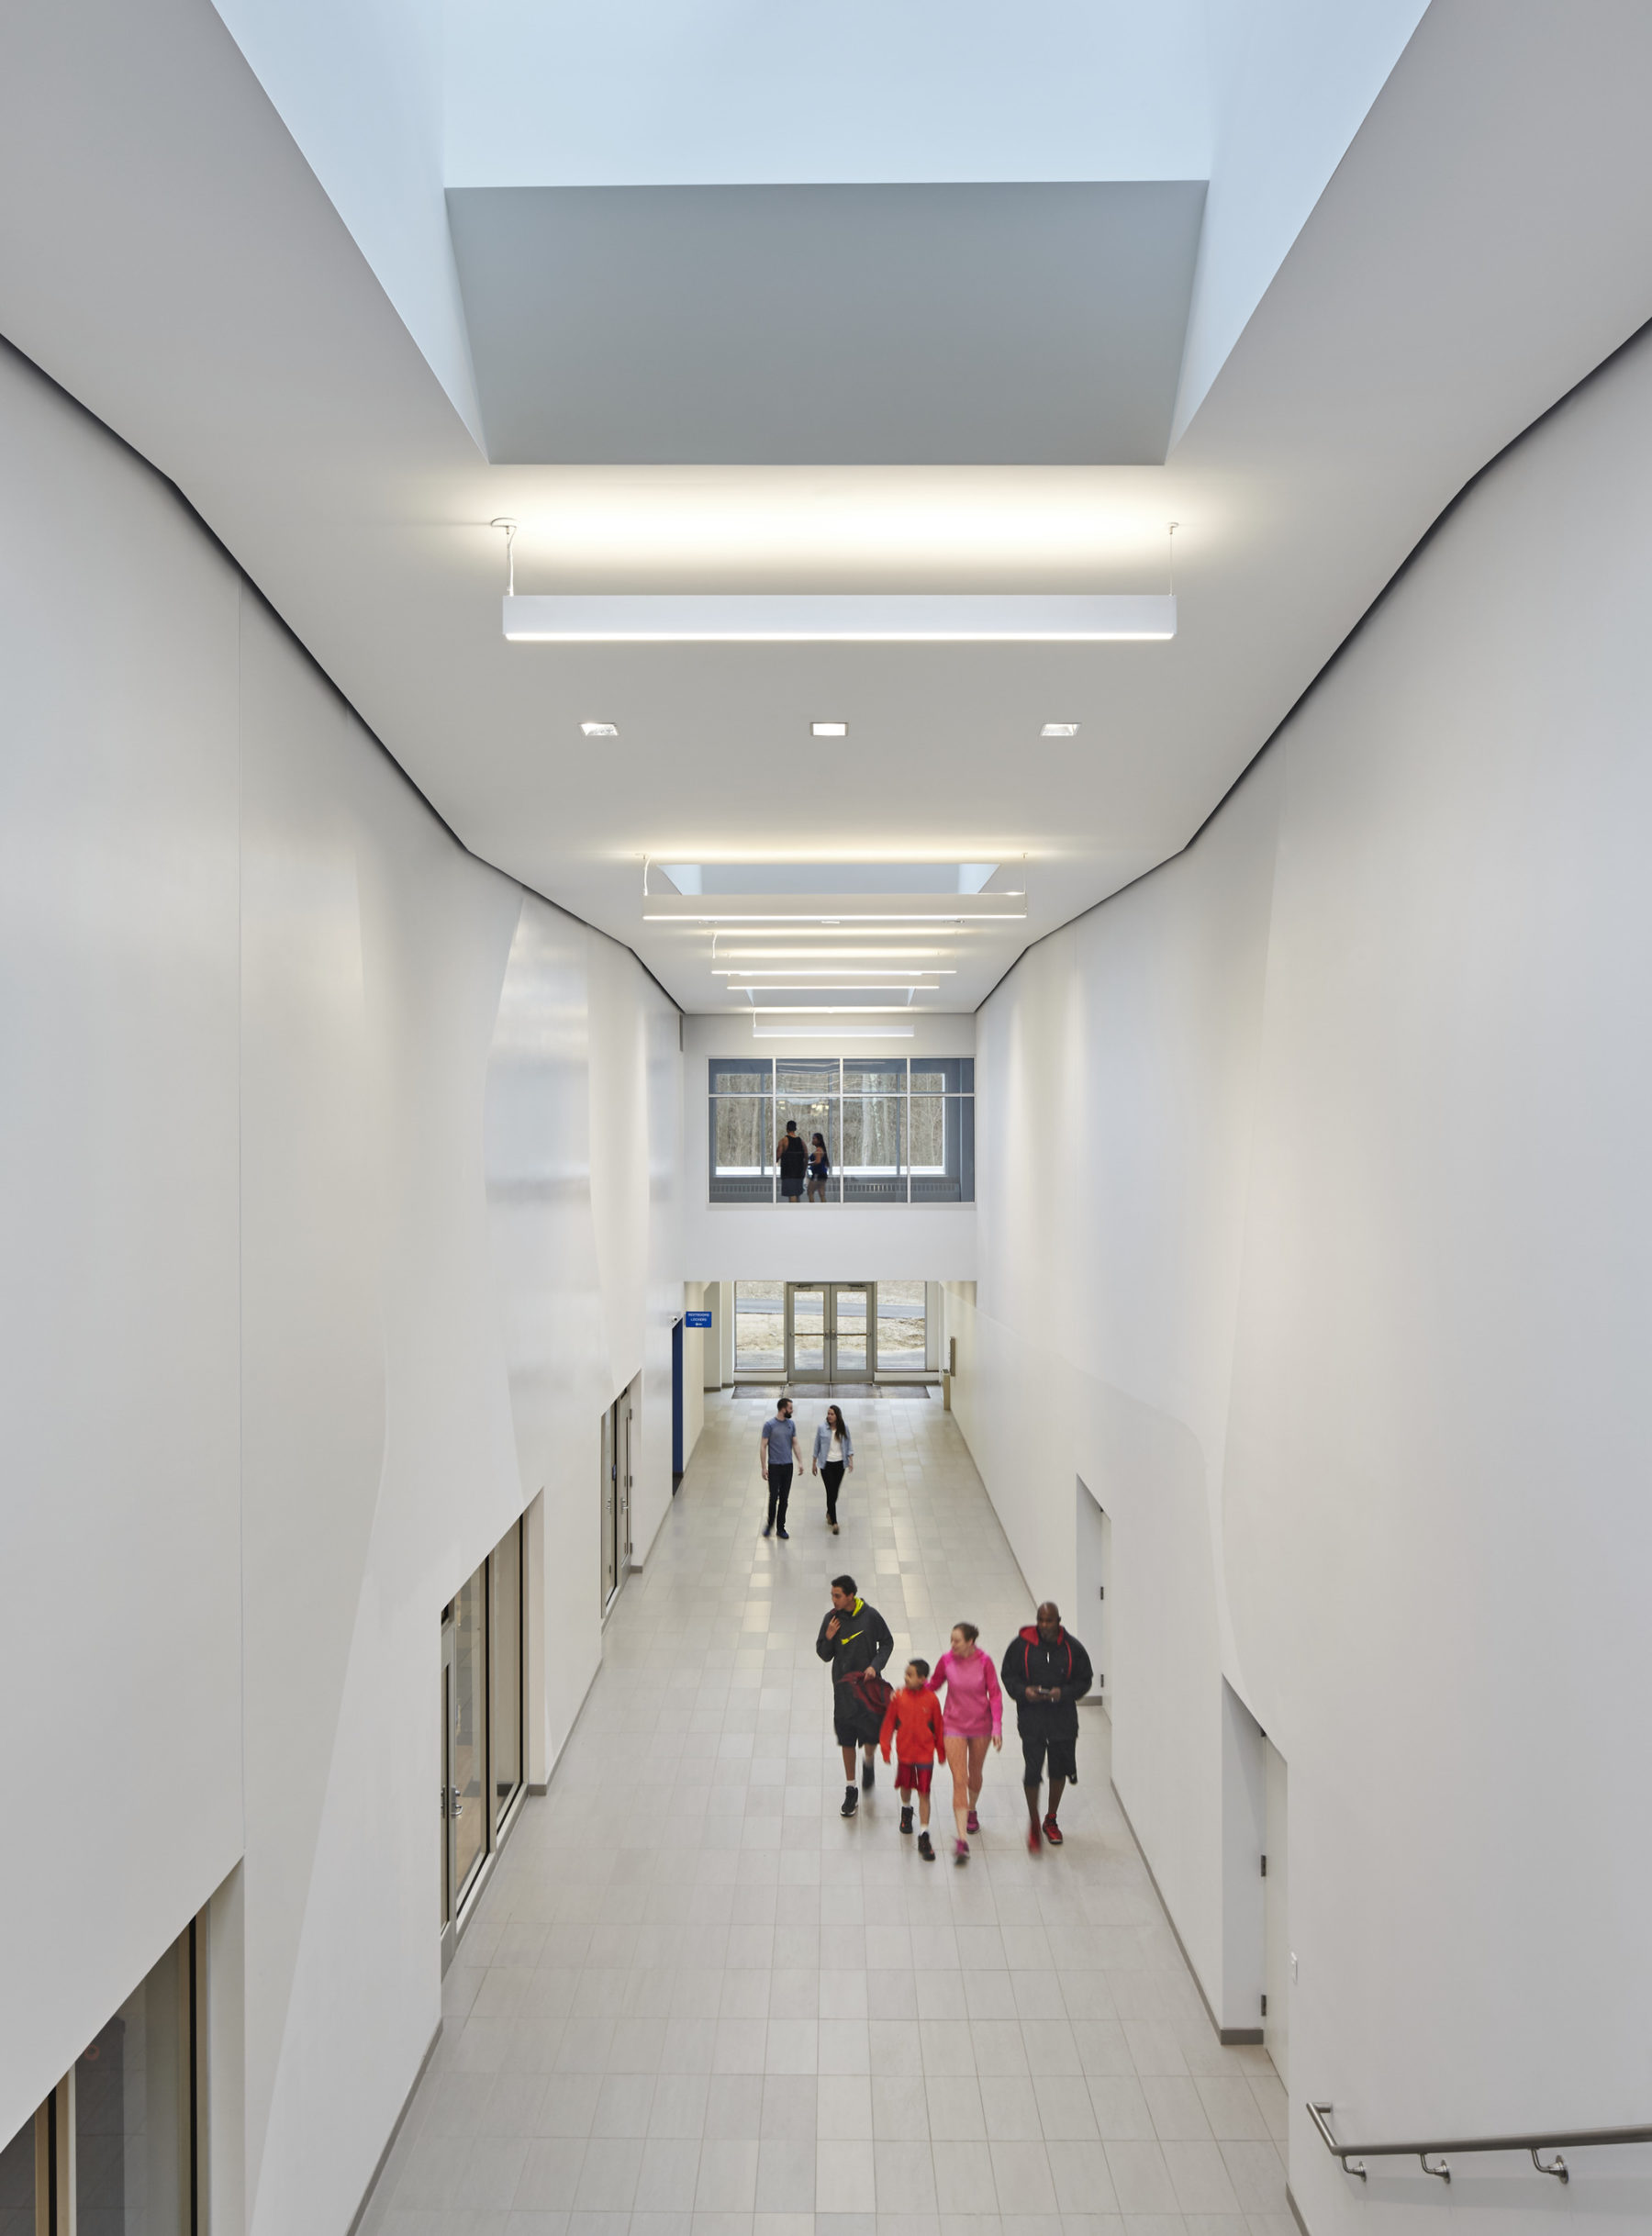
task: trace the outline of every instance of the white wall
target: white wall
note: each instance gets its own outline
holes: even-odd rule
[[[1074,1473],[1112,1517],[1115,1779],[1207,1992],[1222,2015],[1225,1974],[1222,1873],[1222,1679],[1290,1762],[1291,2182],[1313,2235],[1440,2220],[1491,2174],[1460,2166],[1451,2193],[1400,2164],[1357,2196],[1305,2127],[1301,2099],[1333,2100],[1348,2131],[1468,2134],[1638,2121],[1652,2093],[1643,1984],[1652,1970],[1652,1918],[1643,1895],[1652,1784],[1642,1773],[1652,1653],[1643,1588],[1652,1548],[1646,1364],[1652,1330],[1652,1205],[1645,1137],[1652,1059],[1643,1024],[1652,968],[1652,772],[1645,721],[1652,692],[1652,352],[1641,343],[1536,431],[1457,509],[1191,851],[1032,952],[982,1012],[977,1065],[979,1274],[977,1301],[948,1291],[961,1363],[953,1400],[1032,1589],[1061,1597],[1074,1577]],[[1568,2194],[1534,2177],[1484,2207],[1489,2227],[1546,2230],[1578,2209],[1585,2173]],[[1644,2221],[1649,2163],[1628,2189],[1591,2197],[1602,2226]]]
[[[632,1528],[643,1556],[670,1499],[670,1378],[681,1098],[676,1012],[629,955],[465,855],[163,484],[17,358],[0,357],[0,447],[8,461],[5,788],[7,1304],[0,1572],[15,1580],[18,1685],[8,1705],[36,1760],[67,1765],[41,1836],[6,1844],[0,1895],[20,1930],[0,1972],[0,2133],[8,2136],[240,1857],[213,1929],[228,2022],[213,2041],[218,2236],[346,2226],[438,2021],[438,1629],[441,1604],[542,1488],[546,1597],[545,1752],[555,1755],[599,1660],[598,1437],[601,1410],[641,1369],[644,1422]],[[103,591],[92,637],[62,595],[75,524],[96,520]]]
[[[240,1517],[238,1493],[238,947],[237,581],[181,509],[0,349],[0,435],[6,531],[0,539],[0,1577],[5,1577],[14,1836],[0,1850],[0,1886],[13,1928],[0,1969],[0,2136],[7,2138],[142,1977],[240,1853]],[[94,635],[80,629],[67,596],[89,520],[117,566],[139,554],[151,595],[111,596]]]

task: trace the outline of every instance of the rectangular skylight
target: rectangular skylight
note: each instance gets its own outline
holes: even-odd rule
[[[663,874],[680,895],[798,895],[892,896],[982,893],[999,866],[991,863],[947,863],[817,862],[767,863],[650,863],[650,875]]]

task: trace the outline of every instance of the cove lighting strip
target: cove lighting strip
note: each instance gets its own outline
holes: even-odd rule
[[[800,1039],[827,1038],[841,1041],[844,1035],[842,1028],[823,1029],[796,1028],[761,1029],[753,1025],[753,1040],[774,1039]],[[859,1027],[854,1030],[854,1040],[914,1037],[913,1028]]]
[[[948,643],[962,642],[1089,643],[1171,640],[1178,633],[1175,596],[1015,593],[770,594],[507,595],[503,600],[503,632],[508,642],[553,643]]]

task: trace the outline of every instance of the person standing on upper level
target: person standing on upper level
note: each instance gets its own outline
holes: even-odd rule
[[[779,1174],[781,1201],[798,1203],[802,1198],[808,1157],[808,1152],[795,1121],[787,1120],[785,1132],[777,1143],[776,1153]]]

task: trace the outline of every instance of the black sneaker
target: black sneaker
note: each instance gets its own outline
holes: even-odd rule
[[[902,1806],[899,1829],[903,1835],[910,1835],[913,1830],[913,1809],[911,1806]]]
[[[919,1832],[918,1851],[922,1859],[933,1862],[936,1859],[932,1844],[930,1831],[926,1828]]]
[[[870,1792],[873,1788],[875,1781],[874,1762],[869,1759],[865,1759],[863,1762],[861,1783],[864,1790]]]
[[[789,1540],[789,1533],[782,1526],[777,1529],[776,1534],[779,1538],[785,1540]]]
[[[855,1787],[852,1783],[846,1789],[845,1795],[841,1809],[841,1815],[845,1818],[853,1817],[857,1813],[859,1794]]]
[[[771,1536],[772,1525],[765,1525],[761,1534],[765,1539]]]

